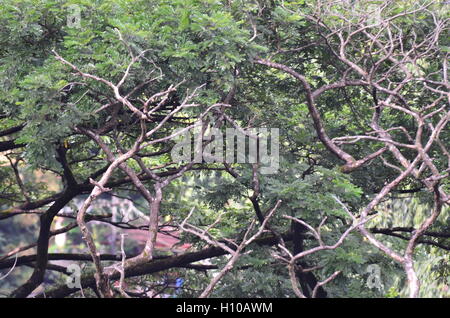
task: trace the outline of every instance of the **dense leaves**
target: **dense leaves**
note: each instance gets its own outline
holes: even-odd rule
[[[265,231],[226,272],[210,295],[216,297],[298,297],[289,274],[288,250],[292,255],[344,240],[334,248],[306,255],[294,264],[300,290],[311,297],[316,283],[333,277],[321,287],[327,297],[407,297],[409,289],[403,263],[378,250],[362,231],[345,232],[359,219],[370,233],[388,248],[402,255],[414,233],[441,202],[442,209],[413,245],[415,268],[422,285],[420,297],[449,297],[449,207],[444,195],[436,200],[437,193],[449,193],[449,111],[447,63],[449,51],[448,5],[438,1],[346,1],[330,3],[326,1],[116,0],[83,1],[1,0],[0,29],[0,250],[0,269],[6,274],[17,256],[36,255],[40,262],[19,263],[7,278],[0,280],[1,294],[23,297],[44,281],[56,297],[80,293],[64,289],[67,272],[48,259],[47,252],[89,253],[75,216],[114,160],[130,150],[144,130],[146,144],[125,161],[155,200],[149,200],[128,171],[118,164],[105,183],[112,195],[132,202],[141,215],[132,221],[112,215],[117,207],[91,208],[85,217],[94,238],[101,254],[120,253],[120,231],[139,228],[146,231],[159,224],[159,232],[174,235],[190,247],[181,252],[205,254],[194,261],[177,263],[177,252],[154,249],[153,258],[128,269],[128,296],[197,296],[232,258],[203,237],[179,230],[183,220],[202,230],[213,239],[237,248],[262,222],[261,218],[280,202]],[[217,102],[226,106],[210,113],[209,124],[223,131],[234,126],[280,128],[280,166],[276,174],[260,175],[258,166],[247,163],[197,163],[191,166],[172,161],[170,152],[176,141],[171,135],[199,120],[202,113]],[[85,296],[99,296],[93,273],[98,269],[89,262],[67,259],[84,267]],[[423,167],[403,177],[369,210],[363,210],[419,156]],[[53,238],[57,220],[68,231],[66,244],[58,247],[43,229]],[[128,256],[142,253],[142,246],[129,239],[124,246]],[[426,143],[431,138],[433,142],[424,154],[404,144]],[[320,243],[311,229],[295,230],[296,219],[320,231]],[[151,218],[159,189],[163,192],[156,220]],[[381,269],[373,287],[373,264]],[[102,260],[106,267],[121,259]],[[176,279],[183,277],[183,287],[173,285]],[[115,282],[121,277],[116,273],[109,278]],[[163,177],[171,181],[160,187]],[[115,288],[117,297],[126,293]],[[174,111],[184,103],[191,106]],[[22,251],[13,250],[33,243]],[[382,152],[364,161],[385,146]],[[344,157],[334,146],[352,158]]]

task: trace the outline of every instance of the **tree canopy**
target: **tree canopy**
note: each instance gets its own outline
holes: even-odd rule
[[[449,2],[434,0],[343,1],[197,0],[0,0],[0,271],[0,294],[9,297],[219,297],[449,297],[449,289],[450,119],[448,66],[449,50]],[[167,251],[157,247],[161,234],[175,238],[177,243]],[[246,138],[246,147],[240,148],[233,139],[221,138],[232,131]],[[129,231],[145,232],[145,242],[137,247]],[[138,215],[130,218],[123,202],[130,202]],[[186,160],[175,160],[181,147],[190,154]],[[227,149],[233,151],[233,158],[220,155]],[[99,208],[99,199],[109,203],[106,209]],[[67,240],[61,246],[55,240],[63,235]],[[249,154],[252,142],[259,154]]]

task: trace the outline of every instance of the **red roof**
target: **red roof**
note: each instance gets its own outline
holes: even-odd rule
[[[172,250],[179,252],[185,251],[191,247],[191,245],[186,243],[179,245],[177,245],[180,241],[176,236],[180,233],[176,232],[172,232],[171,235],[164,233],[158,232],[156,240],[155,248],[159,250],[169,251]],[[129,230],[125,230],[129,238],[135,240],[135,241],[143,244],[147,241],[148,235],[148,231],[144,230],[133,229]]]

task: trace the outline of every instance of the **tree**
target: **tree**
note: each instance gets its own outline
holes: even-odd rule
[[[447,68],[448,52],[448,5],[435,1],[334,2],[330,1],[230,1],[208,0],[170,1],[56,1],[25,0],[6,3],[2,14],[1,59],[0,149],[3,154],[0,221],[24,228],[23,220],[39,218],[36,242],[21,243],[20,235],[11,239],[15,248],[1,251],[0,268],[7,271],[12,297],[27,297],[49,278],[49,271],[71,275],[69,268],[54,264],[55,259],[89,263],[80,280],[83,295],[106,297],[148,296],[148,290],[180,289],[161,280],[172,273],[184,279],[182,295],[193,297],[224,296],[330,297],[375,296],[444,296],[448,277],[448,218],[450,162],[448,124],[450,118]],[[234,145],[219,140],[230,129],[243,135],[258,151],[267,147],[261,128],[279,128],[279,154],[270,153],[279,166],[277,173],[264,173],[267,165],[263,156],[244,156],[245,162],[220,158],[221,150]],[[100,242],[109,230],[99,231],[97,221],[119,229],[146,228],[146,245],[132,256],[120,239],[121,255],[108,255]],[[92,206],[103,195],[132,198],[146,216],[145,225],[96,213]],[[193,249],[179,255],[155,250],[156,234],[169,228]],[[54,235],[75,232],[82,236],[84,252],[49,253]],[[80,292],[80,287],[65,284],[57,273],[55,281],[45,292],[47,297],[66,297]],[[367,289],[367,268],[375,263],[384,270],[378,274],[378,290]],[[44,171],[59,180],[59,189],[45,189],[45,182],[33,180],[36,171]],[[184,161],[174,160],[181,140],[195,130],[197,138],[182,145],[191,157]],[[26,265],[34,266],[31,275],[23,282],[16,275]],[[63,212],[82,197],[82,204],[70,214]],[[51,228],[56,219],[68,220],[62,229]],[[438,288],[420,294],[420,283]],[[202,278],[194,274],[199,270],[207,274]],[[439,271],[421,270],[434,265]]]

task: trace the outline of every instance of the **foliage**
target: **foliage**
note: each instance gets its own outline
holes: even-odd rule
[[[264,215],[281,201],[266,231],[256,241],[283,235],[291,238],[271,244],[251,244],[211,292],[212,297],[296,297],[285,261],[289,258],[279,245],[295,254],[301,237],[302,252],[316,248],[319,243],[307,229],[297,234],[292,217],[320,230],[324,244],[334,245],[356,221],[348,214],[360,216],[371,201],[404,170],[391,146],[398,146],[407,163],[414,160],[417,148],[401,146],[434,137],[427,153],[438,173],[424,165],[420,176],[408,175],[390,189],[373,208],[363,226],[392,251],[403,253],[413,233],[430,216],[436,203],[436,189],[427,182],[441,173],[438,185],[446,194],[450,188],[448,167],[450,135],[445,125],[437,136],[432,133],[448,110],[448,79],[444,79],[448,56],[448,5],[433,1],[352,1],[326,6],[323,1],[127,0],[1,0],[0,38],[0,256],[24,245],[37,243],[46,248],[25,250],[20,256],[44,252],[88,253],[75,216],[80,207],[74,201],[84,202],[114,160],[132,148],[145,126],[147,144],[114,170],[105,184],[112,194],[130,200],[144,216],[132,221],[108,217],[112,210],[92,208],[86,214],[93,237],[101,253],[120,252],[118,234],[127,229],[151,229],[152,202],[123,167],[131,169],[151,195],[163,190],[157,217],[160,232],[166,230],[191,247],[183,253],[209,250],[213,244],[192,233],[180,232],[180,226],[189,214],[189,223],[205,233],[215,242],[239,245],[251,224],[256,224],[251,234],[255,233]],[[366,236],[353,230],[338,247],[305,256],[296,265],[313,269],[315,280],[322,281],[339,271],[338,275],[324,286],[328,297],[407,297],[409,284],[401,264],[370,244]],[[276,174],[255,174],[255,166],[248,163],[201,163],[190,166],[171,161],[170,151],[176,142],[171,134],[196,122],[207,109],[218,102],[231,106],[210,112],[209,122],[223,132],[232,126],[280,128],[280,167]],[[419,240],[414,253],[415,268],[422,283],[421,297],[449,297],[449,214],[448,197],[442,211]],[[135,296],[144,291],[162,291],[158,295],[197,297],[232,257],[217,254],[208,261],[179,265],[125,280]],[[62,217],[62,226],[75,225],[68,231],[66,245],[61,249],[41,233],[47,221],[49,227]],[[31,270],[21,264],[0,285],[3,295],[25,284]],[[376,136],[373,124],[379,100],[394,103],[394,107],[385,106],[377,124],[388,131],[394,142]],[[312,115],[315,106],[324,130],[332,143],[354,158],[354,162],[343,160],[330,147]],[[368,288],[369,265],[380,265],[383,289]],[[59,291],[67,276],[47,269],[46,280],[52,283],[48,290]],[[154,251],[155,258],[139,266],[176,258],[178,251]],[[384,147],[389,150],[347,171],[348,166]],[[153,109],[146,119],[118,98],[118,94],[144,112],[145,106]],[[308,101],[308,89],[288,69],[304,77],[315,96],[313,106]],[[124,245],[127,255],[140,253],[143,247],[129,241]],[[0,260],[0,277],[9,270],[12,256]],[[80,9],[79,25],[68,23],[74,7]],[[91,263],[82,276],[88,281],[97,269]],[[213,266],[201,274],[187,265]],[[165,184],[144,168],[166,178],[175,177]],[[173,280],[182,277],[184,288],[174,288]],[[104,82],[121,83],[116,92]],[[415,118],[431,114],[419,125]],[[172,114],[183,103],[193,104]],[[85,296],[94,297],[98,294],[86,289]],[[367,23],[362,32],[358,23]],[[376,17],[386,21],[377,25]],[[106,268],[115,262],[104,262]]]

